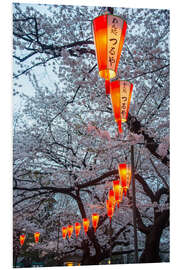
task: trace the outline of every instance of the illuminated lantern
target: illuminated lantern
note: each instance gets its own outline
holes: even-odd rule
[[[115,200],[117,203],[118,208],[119,208],[119,204],[122,200],[123,193],[123,189],[120,184],[120,180],[116,180],[114,181],[113,182],[113,187]]]
[[[23,234],[21,235],[20,236],[20,245],[22,246],[24,243],[26,236],[27,235]]]
[[[126,197],[127,191],[128,187],[129,188],[131,180],[131,169],[130,165],[126,164],[119,164],[118,168],[119,172],[120,179],[120,183],[123,189],[124,194]]]
[[[72,225],[68,225],[67,228],[67,230],[69,238],[70,240],[73,230],[73,226]]]
[[[120,134],[122,132],[121,123],[122,122],[126,122],[127,120],[129,109],[131,98],[133,86],[133,84],[128,81],[117,80],[110,83],[110,88],[111,100],[114,114],[115,120],[117,123]]]
[[[113,206],[112,203],[108,200],[106,200],[106,202],[107,214],[110,220],[111,223],[111,219],[114,213],[114,209],[115,203]]]
[[[81,224],[77,222],[76,224],[75,222],[75,232],[77,238],[80,232],[81,226]]]
[[[114,191],[113,190],[109,190],[109,198],[108,196],[109,202],[109,206],[111,207],[115,207],[115,198]]]
[[[98,223],[99,219],[99,215],[95,213],[93,214],[92,215],[92,223],[94,230],[95,233],[96,231],[96,230]]]
[[[34,235],[35,242],[38,243],[40,235],[40,233],[39,232],[35,232]]]
[[[126,22],[118,16],[115,16],[111,14],[105,14],[97,17],[93,20],[93,29],[94,41],[96,49],[96,56],[98,64],[100,78],[101,77],[105,79],[106,94],[110,94],[110,79],[115,77],[117,70],[125,37],[127,26]]]
[[[66,227],[62,227],[62,235],[63,239],[65,239],[67,234],[67,228]]]
[[[85,218],[83,218],[83,225],[85,233],[86,235],[88,230],[89,224],[89,219]]]

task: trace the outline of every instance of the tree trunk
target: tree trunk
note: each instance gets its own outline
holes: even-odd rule
[[[161,262],[161,259],[159,255],[159,249],[160,239],[164,228],[168,225],[169,221],[169,210],[166,210],[162,212],[163,213],[157,215],[155,219],[155,224],[150,227],[149,228],[149,233],[146,234],[146,237],[145,248],[140,258],[139,262],[142,263],[154,263]]]
[[[159,247],[160,239],[162,232],[154,228],[153,227],[152,229],[148,235],[147,234],[146,239],[145,248],[140,258],[140,263],[154,263],[161,262],[161,260],[159,254]]]
[[[97,254],[94,256],[90,256],[84,257],[84,260],[82,261],[82,265],[99,265],[99,263],[105,258],[101,255],[103,254]]]

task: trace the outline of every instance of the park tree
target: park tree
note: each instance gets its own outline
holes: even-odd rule
[[[118,69],[117,78],[127,80],[133,83],[133,93],[127,122],[123,124],[123,133],[119,135],[114,118],[110,98],[105,94],[104,81],[99,77],[92,31],[92,20],[107,10],[103,7],[44,5],[46,4],[22,4],[14,3],[13,8],[13,91],[14,102],[13,123],[13,171],[14,255],[30,253],[37,249],[40,257],[46,258],[50,253],[59,266],[66,256],[81,255],[83,264],[97,264],[110,256],[127,256],[134,253],[133,236],[132,203],[132,191],[131,187],[113,216],[111,234],[106,210],[106,200],[109,189],[112,188],[112,181],[118,178],[117,165],[125,161],[130,162],[130,147],[134,144],[135,154],[136,208],[139,262],[147,263],[165,261],[169,261],[169,10],[155,9],[113,8],[111,12],[125,19],[128,27]],[[82,218],[89,217],[96,211],[100,216],[98,228],[95,234],[91,224],[86,237],[82,230],[77,240],[74,233],[71,239],[62,241],[61,227],[78,222],[82,222]],[[23,250],[19,246],[19,235],[24,230],[29,236]],[[41,233],[40,242],[36,246],[33,242],[32,234],[38,229]]]

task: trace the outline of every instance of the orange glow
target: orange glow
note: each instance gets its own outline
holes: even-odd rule
[[[35,242],[38,243],[39,241],[40,233],[39,232],[35,232],[34,235]]]
[[[119,130],[120,134],[122,131],[121,126],[121,122],[126,122],[127,120],[130,104],[132,94],[133,84],[127,81],[117,80],[110,83],[110,87],[111,101],[114,114],[115,120],[117,123]]]
[[[119,62],[124,41],[126,32],[127,26],[126,22],[118,16],[115,16],[111,14],[106,14],[95,18],[93,21],[93,29],[94,41],[96,49],[96,56],[98,64],[99,71],[99,75],[106,80],[110,80],[110,79],[115,77],[117,70]],[[108,92],[106,89],[106,95]]]
[[[74,263],[72,262],[67,262],[67,266],[74,266]]]
[[[115,198],[114,191],[113,190],[109,190],[109,198],[108,196],[109,203],[109,207],[114,207],[115,205]]]
[[[120,179],[120,183],[123,189],[124,194],[126,197],[127,189],[129,188],[131,180],[131,169],[129,165],[127,164],[119,164],[118,168],[119,172]]]
[[[81,226],[81,224],[77,222],[76,224],[75,222],[75,232],[77,238],[80,232]]]
[[[20,245],[22,246],[24,243],[26,236],[27,235],[23,234],[21,235],[20,236]]]
[[[106,200],[106,202],[107,214],[110,219],[110,223],[111,221],[111,219],[114,213],[114,208],[115,204],[113,204],[108,200]]]
[[[83,218],[83,225],[85,233],[86,235],[88,230],[89,224],[89,219],[85,218]]]
[[[67,228],[67,230],[69,238],[70,240],[73,230],[73,226],[72,225],[68,225]]]
[[[65,239],[67,234],[67,228],[66,227],[62,227],[62,235],[63,239]]]
[[[123,190],[120,184],[120,180],[117,180],[113,181],[113,187],[115,200],[117,203],[118,208],[119,208],[119,204],[122,200]]]
[[[99,215],[95,213],[93,214],[92,215],[92,223],[94,230],[95,233],[96,231],[96,230],[99,220]]]

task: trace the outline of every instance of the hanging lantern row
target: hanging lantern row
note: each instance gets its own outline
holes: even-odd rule
[[[105,79],[106,94],[110,94],[110,86],[109,88],[110,79],[115,78],[118,66],[125,37],[127,27],[127,23],[123,19],[118,16],[115,16],[111,14],[105,14],[95,18],[93,21],[93,31],[94,41],[96,49],[96,56],[98,64],[99,72],[99,76]]]
[[[114,180],[113,183],[113,189],[109,190],[108,199],[106,202],[107,214],[110,219],[110,223],[115,209],[116,203],[119,209],[119,203],[122,201],[123,193],[126,197],[127,191],[128,187],[129,188],[131,180],[131,169],[130,165],[126,164],[119,164],[118,167],[119,174],[120,180]],[[67,233],[70,240],[71,237],[73,232],[73,225],[69,225],[66,227],[62,227],[62,235],[63,239],[66,239]],[[93,213],[92,216],[92,225],[94,229],[94,232],[96,232],[99,220],[99,216],[97,213]],[[83,218],[83,226],[85,234],[87,234],[90,222],[88,218]],[[75,231],[76,237],[78,237],[80,233],[81,227],[81,223],[77,222],[75,224]],[[35,243],[39,242],[40,233],[35,231],[34,236]],[[25,234],[21,234],[20,237],[20,245],[23,246],[26,236]]]
[[[126,20],[125,22],[121,17],[110,14],[105,14],[95,18],[92,23],[93,27],[93,32],[95,47],[96,55],[99,71],[99,76],[105,79],[105,83],[106,93],[111,95],[111,100],[114,113],[115,120],[117,123],[119,132],[122,133],[121,123],[127,121],[128,114],[132,92],[133,85],[127,81],[116,80],[110,83],[110,79],[113,79],[116,75],[121,53],[125,38],[127,26]]]
[[[20,244],[22,247],[26,238],[26,235],[25,234],[21,234],[20,237],[19,241],[20,239]],[[40,242],[39,241],[40,233],[39,232],[35,232],[34,235],[35,244],[36,243]]]
[[[70,240],[71,237],[73,232],[73,225],[69,225],[66,227],[62,227],[62,235],[63,239],[66,239],[67,233]],[[92,225],[94,229],[94,231],[95,233],[98,225],[99,219],[99,215],[95,213],[93,214],[92,215]],[[90,222],[88,218],[83,218],[83,226],[85,234],[87,234],[87,233],[89,226]],[[75,222],[75,231],[76,237],[78,237],[81,229],[81,223],[77,222],[76,224]]]
[[[106,201],[107,214],[110,220],[110,224],[111,222],[111,220],[114,213],[116,204],[119,209],[119,205],[123,198],[123,193],[125,197],[127,193],[127,189],[129,188],[131,179],[131,169],[130,165],[126,164],[119,164],[118,167],[119,174],[120,180],[114,180],[113,183],[113,190],[109,190],[108,197],[108,198]]]

